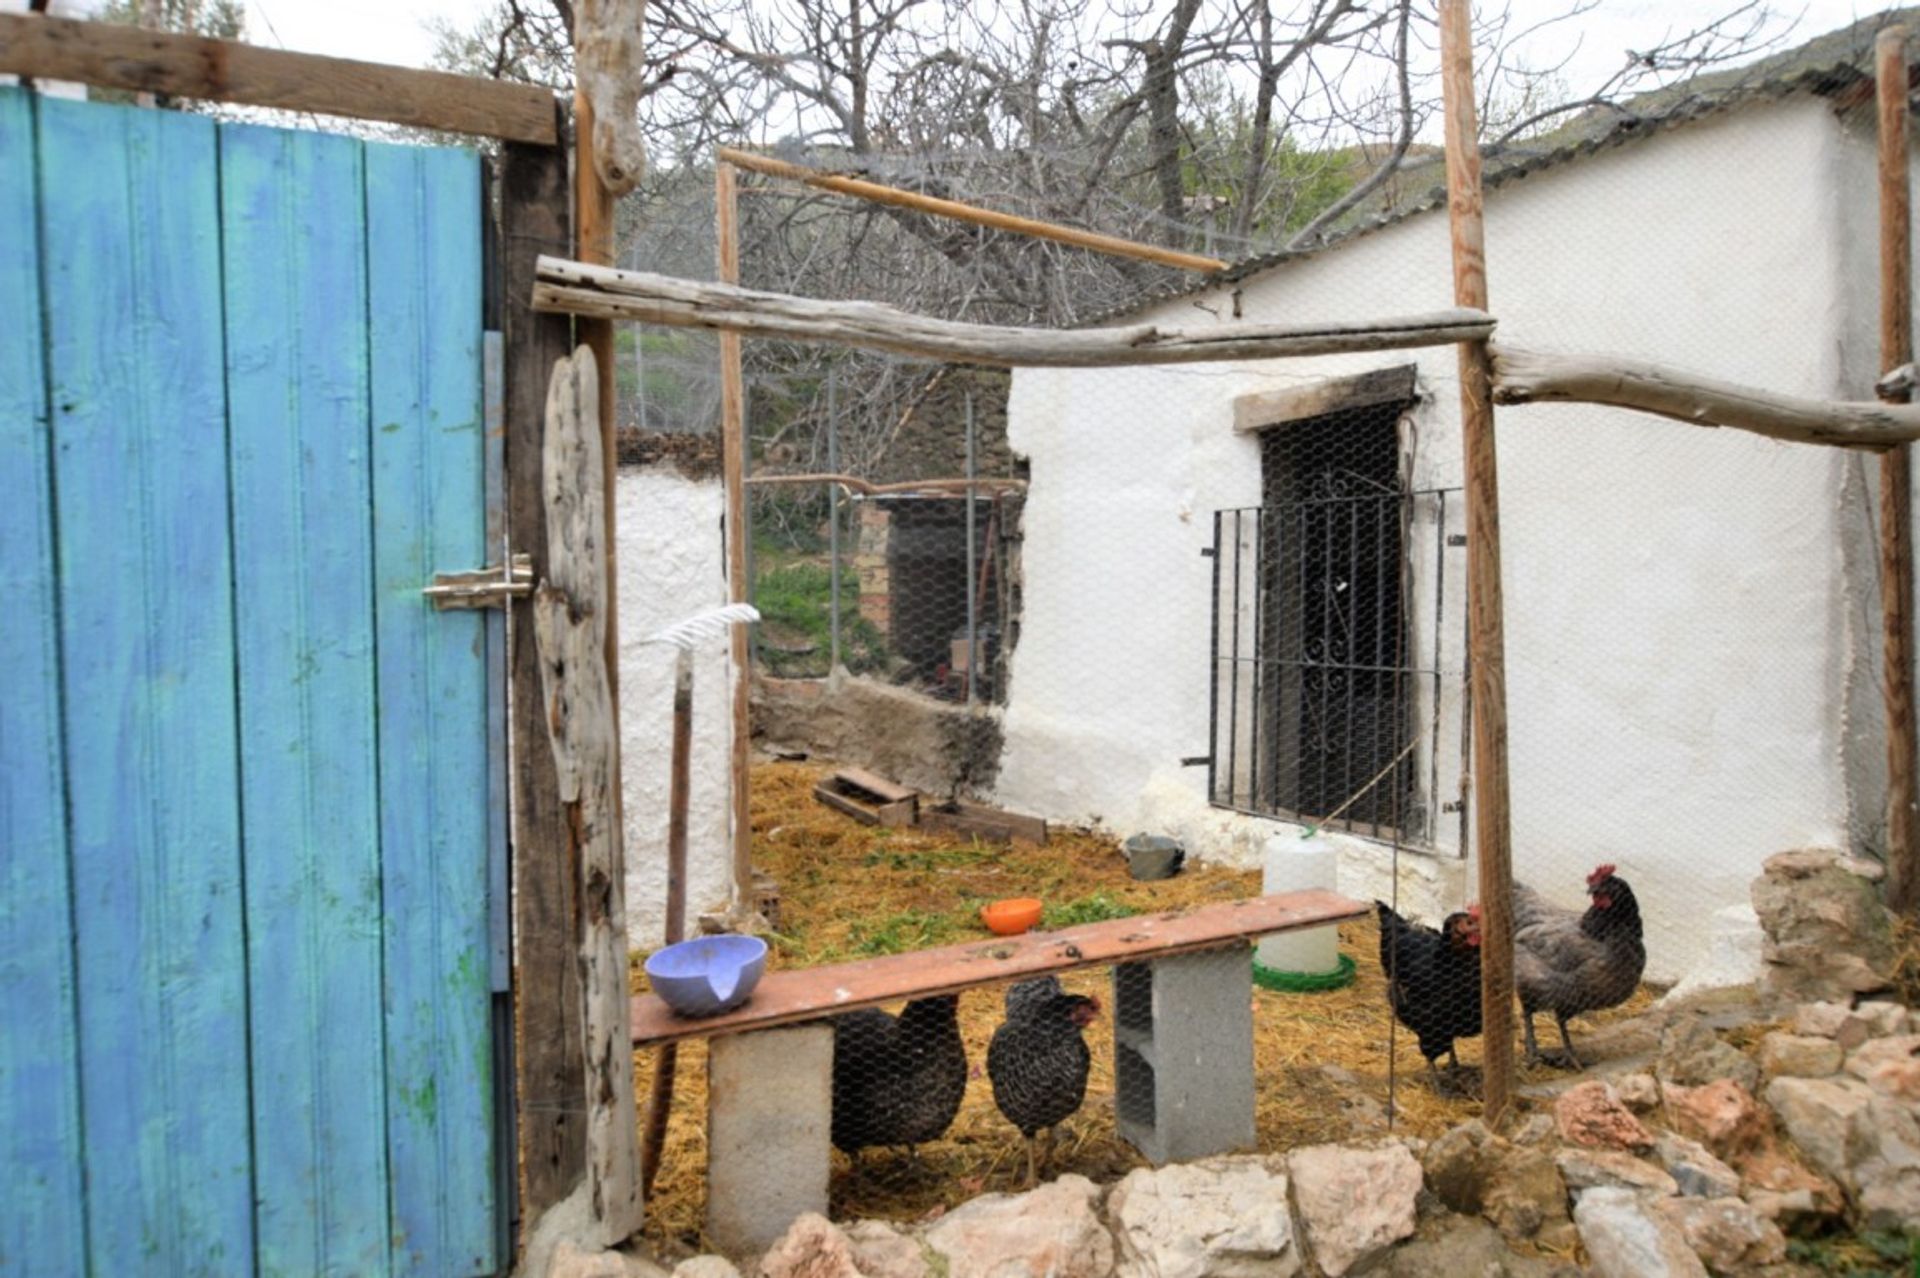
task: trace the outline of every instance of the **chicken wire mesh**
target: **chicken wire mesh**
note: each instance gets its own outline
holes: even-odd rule
[[[759,670],[783,678],[864,680],[909,692],[941,714],[963,705],[996,733],[992,770],[969,777],[974,797],[1101,834],[1109,884],[1125,877],[1118,839],[1165,834],[1236,877],[1221,898],[1261,890],[1264,863],[1325,842],[1335,850],[1330,886],[1375,908],[1339,937],[1356,984],[1317,992],[1308,970],[1253,993],[1257,1111],[1324,1063],[1355,1082],[1308,1093],[1361,1125],[1472,1114],[1483,1050],[1467,597],[1467,528],[1456,354],[1442,348],[1260,362],[991,373],[881,356],[796,351],[793,370],[748,379]],[[1605,1026],[1666,992],[1753,979],[1760,943],[1747,892],[1768,854],[1815,843],[1881,855],[1886,796],[1874,462],[1858,454],[1688,426],[1594,405],[1537,405],[1497,410],[1516,960],[1527,1084],[1610,1055]],[[1658,124],[1512,150],[1488,167],[1488,273],[1502,341],[1515,348],[1653,359],[1721,380],[1822,399],[1872,395],[1872,131],[1858,114],[1858,77],[1789,73]],[[1024,1177],[1024,1137],[995,1100],[988,1062],[1005,995],[984,989],[849,1040],[849,1059],[902,1057],[939,1078],[900,1104],[952,1112],[938,1136],[889,1141],[843,1126],[863,1165],[836,1171],[836,1207],[904,1211]],[[1382,220],[1315,253],[1249,262],[1227,284],[1182,283],[1105,318],[1195,328],[1227,319],[1368,319],[1441,306],[1452,294],[1445,211],[1409,179]],[[1123,1135],[1126,1116],[1151,1107],[1128,1036],[1126,979],[1080,972],[1065,991],[1100,999],[1099,1018],[1072,1029],[1091,1063],[1063,1169],[1113,1174],[1147,1155]],[[912,947],[979,936],[970,898],[940,926],[908,931]],[[873,756],[893,750],[917,721],[894,701],[866,735]],[[983,891],[1022,896],[1032,864],[985,852],[1009,877]],[[1191,905],[1183,892],[1138,883],[1138,909]],[[1310,1132],[1261,1119],[1255,1144],[1280,1149]],[[1365,1041],[1327,1048],[1321,1008]],[[844,890],[854,902],[894,868],[884,860]],[[1817,175],[1835,178],[1820,198],[1780,205]],[[968,1069],[956,1090],[950,1045],[957,1031]],[[873,932],[904,912],[875,899]],[[972,499],[927,484],[979,484]],[[866,1064],[870,1093],[890,1070]]]

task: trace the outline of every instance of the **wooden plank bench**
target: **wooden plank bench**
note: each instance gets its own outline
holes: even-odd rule
[[[830,1160],[832,1017],[846,1011],[1095,966],[1114,968],[1115,1118],[1121,1134],[1157,1164],[1250,1146],[1255,1133],[1250,944],[1265,935],[1358,919],[1368,907],[1332,892],[1310,891],[1258,897],[806,969],[768,972],[747,1005],[719,1017],[681,1018],[651,993],[632,999],[633,1045],[643,1049],[697,1037],[709,1037],[708,1235],[726,1251],[748,1254],[772,1244],[802,1212],[826,1212]]]

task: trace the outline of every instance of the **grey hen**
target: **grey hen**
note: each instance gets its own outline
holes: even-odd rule
[[[1611,864],[1600,865],[1587,877],[1590,906],[1583,914],[1555,906],[1530,888],[1515,882],[1513,903],[1515,983],[1525,1017],[1525,1038],[1528,1064],[1542,1059],[1535,1036],[1533,1018],[1536,1010],[1554,1013],[1565,1049],[1546,1058],[1549,1062],[1582,1068],[1571,1044],[1567,1021],[1572,1016],[1624,1003],[1638,988],[1646,957],[1636,895]]]
[[[918,1144],[938,1139],[952,1123],[966,1090],[968,1067],[957,1020],[958,994],[912,1000],[897,1017],[879,1009],[862,1009],[833,1018],[832,1112],[830,1134],[833,1145],[857,1159],[861,1149],[871,1146],[906,1146],[913,1155]]]
[[[1056,977],[1041,977],[1011,986],[1006,995],[1007,1018],[990,1040],[987,1066],[995,1101],[1002,1114],[1021,1131],[1027,1147],[1027,1179],[1030,1186],[1037,1178],[1035,1135],[1043,1129],[1047,1132],[1046,1158],[1051,1156],[1057,1125],[1076,1112],[1083,1102],[1092,1055],[1081,1034],[1101,1010],[1097,999],[1065,993]]]

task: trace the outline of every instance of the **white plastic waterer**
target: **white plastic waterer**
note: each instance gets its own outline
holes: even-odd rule
[[[1270,837],[1263,846],[1263,893],[1270,894],[1309,890],[1333,890],[1336,884],[1337,852],[1331,843],[1315,834],[1307,838],[1289,834]],[[1339,966],[1337,926],[1330,924],[1266,936],[1257,944],[1255,964],[1276,973],[1319,975],[1333,973]]]

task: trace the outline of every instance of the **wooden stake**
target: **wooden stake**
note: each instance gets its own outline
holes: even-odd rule
[[[1491,360],[1485,339],[1459,344],[1468,539],[1469,653],[1474,745],[1473,786],[1479,889],[1484,938],[1481,953],[1483,1016],[1483,1118],[1492,1127],[1511,1114],[1513,1084],[1514,981],[1506,701],[1497,468],[1491,388]],[[1487,304],[1481,176],[1472,61],[1470,0],[1440,0],[1440,17],[1449,209],[1456,305],[1484,310]]]
[[[845,195],[1099,252],[1202,273],[1224,271],[1227,262],[1098,233],[991,210],[957,201],[930,196],[870,181],[832,174],[745,151],[722,147],[717,154],[721,162]]]
[[[737,332],[722,331],[720,338],[721,401],[727,564],[731,603],[748,602],[745,484],[744,394],[741,339]],[[735,914],[743,916],[752,909],[751,831],[749,802],[750,680],[747,628],[743,623],[731,626],[731,653],[733,670],[730,781]],[[741,278],[737,224],[737,179],[734,167],[724,159],[716,162],[716,227],[719,280],[736,286]]]
[[[1914,702],[1914,571],[1912,541],[1911,445],[1901,444],[1883,455],[1880,465],[1880,574],[1884,635],[1884,686],[1888,751],[1887,844],[1889,905],[1898,912],[1920,915],[1920,848],[1916,848],[1916,732]],[[1911,225],[1909,182],[1907,28],[1896,24],[1880,31],[1875,46],[1878,95],[1882,367],[1886,372],[1912,362]]]
[[[692,655],[684,650],[677,655],[670,771],[667,883],[664,941],[670,945],[685,939],[685,921],[692,714]],[[665,1142],[677,1068],[677,1046],[667,1043],[658,1049],[642,1134],[640,1154],[641,1197],[650,1201]]]

